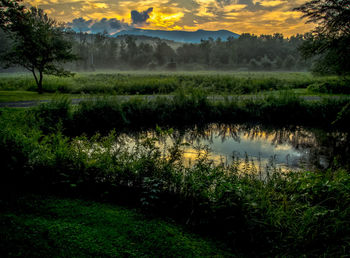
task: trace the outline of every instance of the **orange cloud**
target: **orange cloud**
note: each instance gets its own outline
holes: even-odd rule
[[[291,10],[307,1],[305,0],[207,0],[117,0],[35,0],[25,0],[24,2],[31,5],[37,6],[47,11],[50,16],[60,21],[70,22],[74,19],[81,17],[87,19],[99,20],[103,18],[111,19],[114,18],[127,23],[132,24],[131,11],[135,10],[140,12],[153,7],[153,11],[149,16],[147,23],[134,25],[142,28],[152,29],[181,30],[195,30],[200,29],[213,30],[226,29],[238,33],[271,34],[280,32],[287,36],[298,33],[305,33],[313,28],[312,24],[305,25],[304,21],[300,19],[300,13]]]
[[[184,15],[183,13],[179,12],[180,13],[170,14],[159,12],[155,10],[155,11],[152,12],[148,21],[149,22],[151,27],[160,28],[165,28],[174,29],[174,25],[175,26],[178,28],[176,29],[181,29],[183,27],[177,26],[176,25],[176,23],[180,21]]]

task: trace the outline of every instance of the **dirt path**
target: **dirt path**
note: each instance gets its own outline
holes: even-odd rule
[[[21,107],[26,108],[36,106],[43,103],[48,103],[52,101],[53,100],[38,100],[36,101],[27,101],[9,102],[4,102],[0,103],[0,107],[6,107],[19,108]],[[85,99],[71,99],[71,103],[73,104],[77,104]]]

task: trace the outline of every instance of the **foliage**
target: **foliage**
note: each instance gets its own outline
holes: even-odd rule
[[[311,62],[302,60],[298,48],[305,40],[306,35],[299,34],[286,38],[282,34],[266,35],[243,34],[238,38],[231,38],[219,40],[204,40],[199,44],[184,44],[177,42],[165,41],[157,38],[130,36],[116,37],[112,37],[106,33],[93,34],[83,33],[77,33],[67,29],[64,35],[72,44],[73,53],[80,57],[77,61],[68,65],[67,68],[74,69],[78,71],[94,71],[97,69],[118,69],[123,70],[147,69],[154,70],[159,69],[188,71],[209,70],[227,70],[250,69],[249,62],[254,59],[259,61],[258,66],[253,70],[290,70],[287,66],[283,66],[280,60],[285,60],[288,56],[292,56],[295,61],[295,63],[291,70],[296,70],[303,71],[310,68]],[[260,66],[260,60],[266,60],[265,55],[270,62]],[[6,49],[6,45],[0,42],[0,52]]]
[[[347,81],[331,81],[331,80],[327,82],[322,82],[316,83],[309,85],[307,89],[312,92],[322,93],[331,94],[350,94],[350,86]]]
[[[33,195],[20,198],[13,203],[3,199],[2,206],[2,212],[0,216],[0,236],[2,240],[0,244],[0,255],[5,256],[24,256],[36,257],[55,256],[66,257],[97,256],[102,257],[133,256],[144,257],[165,255],[175,257],[230,256],[229,252],[217,244],[187,232],[179,226],[157,219],[152,219],[144,216],[139,212],[113,205],[103,204],[95,202]]]
[[[209,40],[204,40],[199,44],[185,44],[176,50],[177,56],[176,60],[180,67],[184,67],[195,70],[194,64],[202,64],[202,69],[240,69],[263,70],[267,71],[272,70],[290,70],[291,68],[287,67],[283,67],[279,60],[284,60],[290,55],[296,60],[301,60],[297,48],[304,42],[304,35],[295,35],[289,38],[284,38],[283,34],[265,35],[257,36],[253,34],[244,33],[238,38],[229,38],[225,41],[217,40],[218,41]],[[304,70],[308,68],[309,64],[300,62],[291,69]]]
[[[271,95],[266,97],[241,99],[231,98],[223,99],[216,101],[209,101],[205,95],[194,93],[191,95],[185,95],[181,94],[174,97],[157,98],[148,100],[147,99],[135,98],[129,101],[118,102],[110,98],[103,98],[84,101],[80,103],[73,113],[71,126],[66,133],[75,135],[84,132],[89,134],[99,131],[103,134],[114,128],[140,128],[150,126],[156,124],[168,126],[175,125],[202,124],[214,122],[255,122],[260,121],[265,123],[280,124],[288,124],[309,125],[326,127],[330,127],[345,104],[349,103],[348,99],[341,99],[325,98],[320,101],[306,101],[287,92],[278,96]],[[345,122],[346,117],[343,118]]]
[[[349,74],[350,70],[349,62],[350,52],[350,11],[349,2],[346,0],[313,0],[306,3],[295,9],[302,12],[304,18],[308,18],[307,22],[311,23],[312,22],[317,24],[315,31],[308,38],[301,48],[303,55],[308,58],[316,56],[318,59],[313,71],[322,74],[333,74],[344,75]]]
[[[335,37],[344,36],[350,34],[350,9],[349,4],[347,0],[314,0],[306,3],[295,9],[302,12],[304,18],[308,18],[308,23],[317,23],[316,31],[319,35],[323,34],[324,35]]]
[[[224,240],[234,249],[250,255],[280,256],[293,255],[337,256],[346,255],[349,251],[349,204],[350,177],[348,172],[340,169],[334,171],[318,172],[274,173],[262,180],[261,175],[254,173],[240,173],[235,164],[227,166],[216,166],[208,158],[207,152],[203,148],[193,166],[187,167],[182,164],[182,156],[175,148],[164,156],[156,143],[157,138],[142,138],[131,149],[115,131],[104,137],[97,134],[92,137],[80,136],[76,138],[68,138],[55,129],[51,133],[43,134],[33,115],[23,112],[2,113],[0,123],[0,155],[8,161],[2,164],[2,195],[23,191],[33,191],[45,194],[54,193],[110,200],[129,205],[143,205],[148,211],[164,216],[168,216],[199,231]],[[35,233],[29,229],[35,227],[40,233],[52,224],[43,224],[40,216],[33,224],[33,217],[3,216],[6,223],[0,225],[11,225],[11,219],[31,236]],[[77,245],[87,251],[94,250],[95,245],[81,246],[86,242],[80,241],[71,246],[71,234],[52,229],[48,231],[56,244],[57,238],[55,234],[64,234],[67,238],[60,238],[62,242],[69,246],[68,251],[73,253]],[[114,235],[104,227],[95,226],[94,237],[109,245],[104,235],[111,236],[114,242]],[[89,228],[74,227],[75,232],[84,239],[92,234]],[[44,209],[50,214],[58,214],[66,208],[54,208]],[[98,215],[88,209],[88,219]],[[74,214],[81,206],[77,205],[74,209],[68,209]],[[10,237],[18,240],[18,235],[11,233]],[[33,205],[34,210],[46,204]],[[3,232],[14,232],[11,227]],[[72,228],[65,224],[64,229]],[[149,238],[154,239],[152,233]]]
[[[40,9],[33,7],[29,9],[20,4],[21,0],[2,0],[0,3],[0,27],[7,35],[11,40],[12,44],[12,48],[3,56],[3,60],[7,67],[14,66],[22,66],[32,73],[37,84],[39,93],[43,91],[42,86],[43,74],[49,74],[59,76],[69,76],[72,74],[64,69],[58,64],[74,60],[75,56],[71,52],[71,43],[64,38],[64,31],[62,27],[59,27],[56,21],[50,18]]]

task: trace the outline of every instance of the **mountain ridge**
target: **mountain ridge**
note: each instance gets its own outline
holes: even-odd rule
[[[239,38],[239,34],[226,30],[209,31],[205,30],[189,31],[181,31],[177,30],[173,31],[159,30],[149,30],[139,29],[133,28],[135,29],[125,30],[121,31],[111,36],[115,37],[127,35],[137,36],[141,36],[158,37],[156,38],[171,40],[179,42],[188,43],[199,43],[203,40],[207,40],[211,38],[215,40],[219,38],[225,41],[229,37]]]

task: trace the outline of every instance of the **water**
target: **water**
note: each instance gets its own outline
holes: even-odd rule
[[[172,130],[166,134],[155,131],[148,131],[131,134],[126,134],[122,135],[131,148],[135,145],[135,141],[147,137],[157,137],[157,144],[164,153],[166,155],[168,149],[176,143],[180,143],[183,151],[183,161],[186,166],[194,164],[196,159],[207,152],[209,160],[218,165],[227,165],[237,162],[243,165],[248,163],[258,169],[269,167],[286,171],[290,170],[309,169],[326,169],[332,164],[335,157],[338,163],[349,163],[349,138],[347,133],[341,132],[326,132],[322,130],[306,128],[297,126],[281,128],[273,128],[260,125],[244,125],[210,124],[203,128],[196,127],[184,129],[178,129]]]

